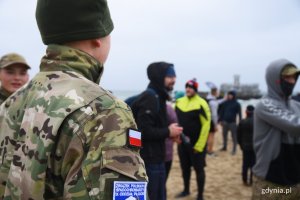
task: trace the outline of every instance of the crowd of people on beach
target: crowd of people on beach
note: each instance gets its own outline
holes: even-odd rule
[[[182,174],[183,190],[173,198],[182,198],[190,195],[191,168],[195,169],[197,188],[197,200],[204,200],[206,156],[218,157],[214,143],[214,136],[220,126],[222,127],[223,145],[219,151],[228,151],[228,133],[230,131],[233,145],[230,154],[235,157],[239,144],[243,154],[241,178],[245,186],[252,186],[253,192],[252,199],[300,199],[300,104],[297,96],[291,99],[300,71],[296,65],[285,59],[274,60],[266,69],[267,94],[255,105],[247,105],[245,119],[242,118],[242,108],[234,88],[220,99],[217,87],[212,87],[210,93],[206,96],[199,95],[199,85],[196,78],[186,81],[185,92],[171,96],[177,77],[174,63],[165,62],[152,62],[147,68],[149,83],[144,91],[123,101],[101,87],[99,83],[110,48],[110,34],[114,28],[106,1],[81,0],[71,5],[66,1],[53,1],[39,0],[36,9],[36,19],[43,43],[47,46],[47,54],[41,59],[40,72],[30,80],[28,72],[31,68],[22,55],[13,52],[2,56],[0,62],[0,199],[140,199],[167,200],[166,183],[172,164],[174,143],[176,143]]]

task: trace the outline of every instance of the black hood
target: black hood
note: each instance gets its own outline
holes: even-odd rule
[[[236,98],[236,92],[232,90],[227,93],[231,95],[232,95],[233,99],[231,100],[235,100]]]
[[[157,63],[152,63],[148,66],[147,71],[147,75],[150,81],[148,88],[149,87],[150,87],[156,90],[160,94],[164,96],[168,96],[168,93],[164,85],[164,81],[167,71],[168,68],[174,66],[173,64],[164,62],[155,62]]]

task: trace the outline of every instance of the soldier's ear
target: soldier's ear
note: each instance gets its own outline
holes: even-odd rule
[[[102,43],[100,38],[96,38],[98,39],[92,39],[91,42],[92,40],[92,44],[95,48],[99,48],[100,47]]]

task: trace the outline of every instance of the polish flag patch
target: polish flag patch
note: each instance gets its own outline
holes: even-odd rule
[[[141,132],[133,129],[128,129],[128,135],[129,141],[129,145],[135,147],[139,147],[139,149],[142,145],[141,138]]]

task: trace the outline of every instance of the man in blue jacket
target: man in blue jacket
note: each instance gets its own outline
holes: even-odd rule
[[[241,106],[238,102],[236,98],[236,92],[234,91],[230,91],[227,96],[228,100],[225,101],[221,107],[220,118],[221,123],[223,128],[223,146],[222,151],[226,151],[227,149],[227,138],[228,132],[230,129],[232,136],[233,144],[232,155],[235,155],[236,151],[237,139],[237,124],[236,119],[238,114],[239,120],[240,122],[241,118]]]

